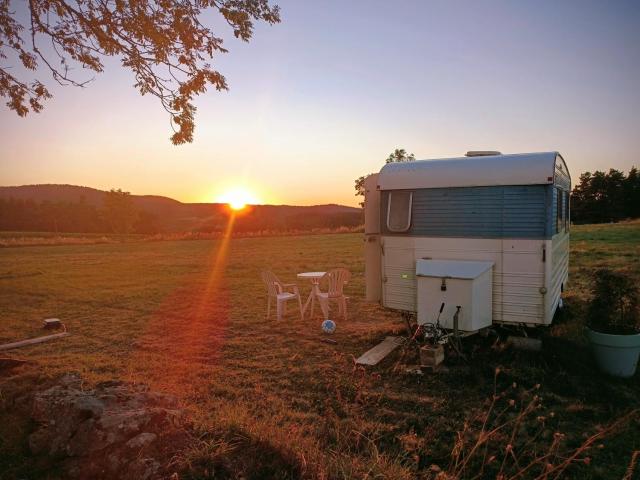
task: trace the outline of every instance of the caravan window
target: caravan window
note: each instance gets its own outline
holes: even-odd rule
[[[558,188],[556,188],[556,210],[555,233],[559,233],[563,227],[563,192]]]
[[[387,211],[387,228],[393,232],[404,232],[408,230],[410,226],[411,220],[412,192],[404,191],[393,191],[389,193]]]
[[[565,195],[564,206],[565,207],[564,212],[565,230],[569,232],[570,222],[570,194],[567,190],[564,194]]]

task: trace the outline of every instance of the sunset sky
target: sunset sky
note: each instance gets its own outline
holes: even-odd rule
[[[238,41],[225,29],[221,33],[230,52],[213,63],[227,77],[230,92],[210,92],[197,100],[195,143],[176,147],[170,144],[168,117],[154,97],[142,97],[132,88],[133,76],[113,59],[106,62],[106,71],[85,89],[55,87],[50,78],[44,78],[54,95],[42,113],[22,118],[0,107],[0,184],[68,183],[105,189],[116,187],[138,194],[160,194],[188,202],[216,201],[229,188],[242,187],[254,193],[260,203],[312,204],[325,203],[357,204],[352,185],[356,177],[379,170],[386,156],[396,147],[406,148],[419,159],[458,156],[468,150],[491,149],[506,153],[557,150],[565,156],[575,182],[582,171],[614,167],[626,171],[640,160],[640,2],[534,1],[417,1],[413,2],[351,1],[280,1],[283,22],[274,26],[258,25],[251,43]],[[79,70],[80,79],[90,75]]]

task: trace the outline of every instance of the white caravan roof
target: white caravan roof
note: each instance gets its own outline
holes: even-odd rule
[[[558,152],[542,152],[540,153],[506,154],[429,160],[387,164],[381,169],[378,179],[379,190],[482,186],[553,184],[556,167],[556,159],[558,159],[558,169],[569,175],[566,165]]]

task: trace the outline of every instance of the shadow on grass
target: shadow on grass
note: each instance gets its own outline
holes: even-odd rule
[[[301,478],[304,469],[293,452],[283,450],[261,439],[255,438],[245,431],[238,429],[231,429],[225,432],[209,432],[205,435],[188,451],[184,452],[183,457],[179,462],[182,472],[180,478],[193,480],[198,479],[233,479],[242,478],[247,480],[268,478],[289,479]]]

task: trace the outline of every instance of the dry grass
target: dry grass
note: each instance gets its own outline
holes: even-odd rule
[[[151,235],[135,234],[101,234],[71,233],[33,232],[0,232],[0,247],[45,246],[72,245],[85,245],[111,243],[198,240],[219,240],[224,237],[225,232],[192,232],[160,233]],[[286,236],[317,235],[352,233],[363,233],[363,225],[358,226],[344,226],[333,228],[316,228],[304,230],[293,229],[287,230],[265,230],[241,232],[233,232],[233,238],[279,237]]]
[[[72,234],[68,233],[60,234],[49,232],[0,232],[0,248],[5,247],[38,246],[71,245],[85,245],[109,243],[116,243],[134,241],[143,239],[143,235],[118,235],[96,234]]]
[[[15,355],[32,362],[0,376],[0,478],[56,478],[29,459],[25,439],[31,426],[25,416],[28,394],[63,372],[78,371],[88,384],[116,377],[142,383],[179,395],[193,419],[197,440],[170,463],[185,478],[301,478],[428,478],[431,464],[447,466],[459,431],[493,393],[495,367],[502,365],[501,388],[516,382],[528,389],[539,382],[547,405],[555,411],[558,429],[566,435],[567,448],[573,448],[636,405],[640,394],[639,376],[629,381],[610,380],[595,373],[582,336],[580,315],[591,268],[604,264],[629,270],[640,279],[640,224],[574,228],[569,309],[548,334],[547,346],[541,355],[491,349],[491,341],[472,339],[467,346],[473,359],[469,365],[453,365],[449,374],[421,378],[402,374],[395,356],[371,371],[354,367],[353,358],[390,333],[404,332],[399,316],[362,301],[364,287],[361,236],[356,234],[234,239],[227,245],[221,241],[170,241],[0,249],[0,343],[40,335],[40,321],[52,315],[63,319],[72,335],[65,339],[15,351]],[[295,281],[295,272],[326,269],[343,265],[355,274],[349,287],[351,320],[337,322],[336,347],[320,342],[319,316],[302,321],[293,314],[282,322],[264,320],[266,301],[258,272],[271,267],[284,281]],[[588,478],[621,478],[640,444],[638,424],[635,420],[591,456],[591,465],[572,464],[565,473]],[[410,362],[413,352],[399,352],[399,358]],[[310,285],[298,282],[306,296]]]

